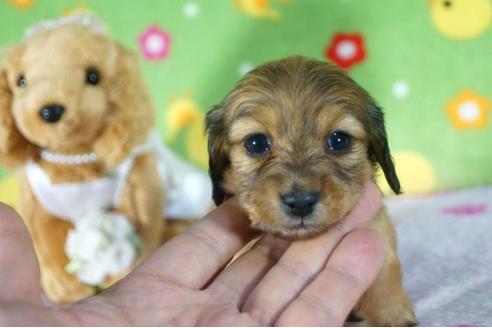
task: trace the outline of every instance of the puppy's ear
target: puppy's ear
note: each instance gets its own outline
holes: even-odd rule
[[[400,185],[391,156],[384,123],[384,115],[382,109],[373,101],[371,101],[368,112],[369,150],[369,157],[380,165],[385,175],[386,180],[391,188],[396,194],[401,194]]]
[[[36,147],[27,140],[23,136],[19,131],[14,120],[11,107],[12,103],[12,91],[8,83],[6,67],[0,67],[0,163],[4,166],[10,169],[15,169],[25,164],[30,159],[36,155]],[[14,49],[10,56],[15,55],[16,50]]]
[[[151,99],[141,74],[137,58],[133,53],[117,43],[114,43],[113,64],[112,73],[108,76],[107,91],[109,102],[109,113],[106,123],[94,145],[94,149],[98,155],[108,167],[113,167],[122,162],[128,155],[134,147],[145,142],[148,135],[154,124],[154,110]]]
[[[208,137],[209,167],[209,172],[213,186],[213,199],[216,205],[219,205],[232,195],[226,192],[222,186],[224,181],[224,172],[230,164],[230,160],[228,156],[225,143],[226,129],[224,117],[225,107],[223,104],[219,104],[206,114],[206,129]]]

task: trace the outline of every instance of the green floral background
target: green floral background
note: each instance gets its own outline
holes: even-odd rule
[[[220,101],[246,71],[266,61],[294,54],[300,54],[324,60],[331,60],[343,67],[378,100],[385,110],[390,143],[404,190],[408,193],[423,193],[492,183],[492,130],[490,124],[492,89],[492,0],[210,0],[127,1],[115,0],[0,0],[0,48],[7,48],[21,40],[27,27],[40,20],[82,11],[93,12],[106,23],[110,35],[135,51],[140,57],[143,72],[159,112],[157,126],[166,142],[192,162],[206,169],[206,152],[203,134],[203,114],[214,104]],[[12,202],[17,184],[12,175],[2,171],[0,185],[0,200]]]

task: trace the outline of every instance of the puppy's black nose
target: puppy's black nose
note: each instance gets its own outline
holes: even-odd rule
[[[61,117],[65,109],[63,106],[55,104],[51,104],[44,107],[40,110],[39,114],[43,120],[49,123],[55,123],[60,120]]]
[[[288,214],[303,218],[309,215],[314,211],[315,205],[319,202],[320,196],[319,192],[309,192],[293,191],[288,193],[281,195],[281,199],[283,203]]]

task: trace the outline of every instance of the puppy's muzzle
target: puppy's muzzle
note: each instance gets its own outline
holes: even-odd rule
[[[316,206],[320,199],[320,195],[319,192],[311,191],[307,192],[301,191],[291,191],[280,196],[281,200],[283,204],[284,211],[289,215],[293,217],[303,219],[313,213]]]
[[[64,106],[56,104],[45,105],[40,111],[39,114],[44,121],[48,123],[54,123],[58,122],[61,118],[65,110]]]

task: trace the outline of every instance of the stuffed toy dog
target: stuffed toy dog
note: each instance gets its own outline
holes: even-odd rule
[[[92,294],[96,287],[106,287],[128,272],[133,266],[160,245],[164,227],[163,208],[167,217],[182,218],[198,218],[210,207],[211,187],[207,177],[177,157],[163,145],[158,135],[154,130],[154,109],[140,73],[136,58],[132,53],[106,36],[103,25],[91,16],[68,16],[55,21],[40,23],[29,30],[23,42],[8,51],[0,68],[0,161],[3,165],[20,173],[22,214],[32,236],[41,267],[42,287],[53,302],[71,302]]]

